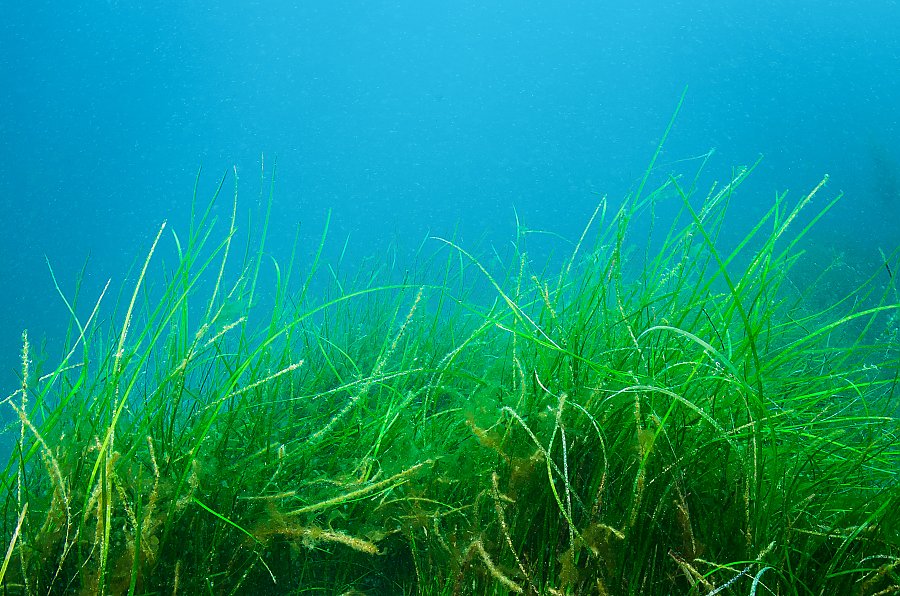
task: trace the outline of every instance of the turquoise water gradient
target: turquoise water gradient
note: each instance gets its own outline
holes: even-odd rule
[[[528,226],[575,236],[601,194],[620,198],[640,175],[685,85],[689,87],[686,103],[661,160],[660,176],[697,163],[670,164],[717,149],[706,181],[728,177],[732,167],[766,157],[734,208],[749,218],[766,207],[778,190],[808,191],[825,172],[832,175],[829,191],[845,190],[848,198],[819,232],[824,254],[832,249],[862,260],[896,243],[898,226],[900,65],[900,6],[896,1],[846,2],[646,2],[560,1],[173,2],[145,3],[110,0],[78,3],[20,2],[5,6],[0,24],[0,269],[0,391],[5,395],[14,388],[22,328],[54,354],[67,314],[52,286],[44,258],[49,258],[65,291],[72,292],[76,273],[90,255],[81,311],[84,315],[108,277],[117,289],[164,219],[183,234],[194,174],[203,165],[202,196],[209,196],[220,175],[236,165],[241,175],[244,210],[257,207],[262,155],[269,170],[277,155],[279,173],[269,251],[284,258],[298,223],[309,253],[329,209],[333,212],[331,255],[350,237],[348,258],[358,259],[399,238],[413,247],[429,234],[448,235],[458,225],[462,242],[503,244],[512,237],[515,209]]]

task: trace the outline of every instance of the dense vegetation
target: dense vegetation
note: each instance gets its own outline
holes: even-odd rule
[[[36,379],[25,335],[20,388],[1,405],[15,413],[13,456],[1,475],[5,552],[0,578],[6,594],[300,594],[894,594],[900,592],[900,450],[897,412],[900,334],[894,255],[858,285],[838,293],[840,270],[828,268],[802,288],[792,282],[807,231],[830,207],[822,185],[792,203],[784,196],[737,242],[721,241],[728,203],[750,171],[701,193],[692,178],[669,177],[650,193],[643,182],[619,208],[601,202],[565,258],[545,267],[527,252],[531,231],[522,227],[509,255],[476,256],[454,240],[433,239],[420,251],[415,269],[400,278],[374,260],[350,277],[333,272],[320,257],[274,266],[265,253],[265,231],[250,250],[238,247],[237,191],[230,221],[215,225],[210,206],[195,213],[182,239],[161,228],[133,284],[107,316],[108,291],[88,309],[69,299],[72,325],[67,355],[53,371]],[[174,242],[178,262],[160,272],[159,243]],[[680,210],[669,222],[655,214],[663,202]]]

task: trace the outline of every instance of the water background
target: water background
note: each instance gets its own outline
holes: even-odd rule
[[[900,82],[900,2],[887,0],[861,2],[758,0],[754,2],[459,1],[199,2],[110,1],[5,3],[0,23],[0,395],[15,390],[23,328],[55,356],[68,315],[51,282],[45,256],[67,293],[88,256],[82,316],[110,277],[115,296],[135,259],[142,258],[163,219],[184,236],[194,178],[202,165],[200,197],[209,197],[221,175],[236,166],[241,178],[241,210],[258,209],[261,164],[279,163],[269,253],[286,260],[299,222],[304,253],[311,253],[328,211],[333,212],[329,256],[337,255],[349,235],[348,260],[381,253],[393,241],[411,250],[430,235],[456,235],[467,246],[503,245],[513,238],[516,212],[525,224],[575,238],[601,195],[616,199],[635,187],[686,85],[686,101],[661,160],[667,171],[692,171],[698,162],[672,163],[715,150],[707,180],[727,179],[734,167],[764,159],[733,207],[736,220],[750,221],[769,206],[777,192],[789,190],[798,198],[829,173],[828,197],[843,189],[847,197],[816,233],[821,255],[841,252],[859,266],[900,239]]]

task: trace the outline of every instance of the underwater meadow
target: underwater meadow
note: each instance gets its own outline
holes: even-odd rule
[[[327,261],[325,246],[341,243],[322,230],[320,244],[277,257],[267,253],[268,214],[246,221],[236,175],[225,175],[210,198],[196,190],[188,229],[161,225],[151,245],[136,248],[132,283],[90,296],[53,278],[71,316],[62,358],[38,371],[36,349],[23,333],[19,387],[0,404],[15,420],[2,430],[15,447],[2,472],[2,584],[4,594],[509,594],[881,595],[900,593],[900,294],[896,251],[861,276],[848,276],[839,259],[817,270],[804,259],[810,232],[840,198],[823,182],[801,194],[780,194],[736,241],[723,235],[731,203],[754,167],[739,168],[719,183],[706,184],[699,168],[660,176],[654,162],[624,201],[599,200],[578,238],[559,239],[553,258],[529,248],[541,231],[521,222],[504,249],[469,247],[451,235],[426,239],[410,262],[391,268],[385,255],[374,254],[354,268]]]

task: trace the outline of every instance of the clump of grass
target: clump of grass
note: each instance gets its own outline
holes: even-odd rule
[[[601,201],[571,252],[555,272],[530,256],[524,227],[504,262],[490,266],[453,239],[432,240],[433,253],[419,253],[419,268],[400,277],[375,266],[347,278],[321,266],[323,239],[309,265],[274,266],[266,286],[265,224],[254,248],[238,251],[237,183],[224,233],[210,215],[224,188],[224,177],[207,208],[193,213],[185,240],[161,227],[116,315],[100,324],[106,289],[82,321],[78,301],[63,300],[72,314],[71,344],[55,371],[33,380],[27,336],[23,337],[22,386],[4,401],[14,415],[15,453],[2,473],[5,535],[10,538],[0,575],[6,593],[292,593],[305,589],[331,593],[438,594],[890,594],[900,591],[897,385],[898,363],[896,256],[888,256],[867,282],[827,301],[791,283],[808,230],[836,201],[805,214],[825,194],[825,181],[791,207],[783,195],[743,238],[726,245],[721,239],[728,204],[752,168],[701,195],[695,180],[671,177],[645,193],[654,163],[636,191],[616,209]],[[667,222],[656,216],[656,205],[674,201],[681,212]],[[157,283],[162,258],[174,259]]]

